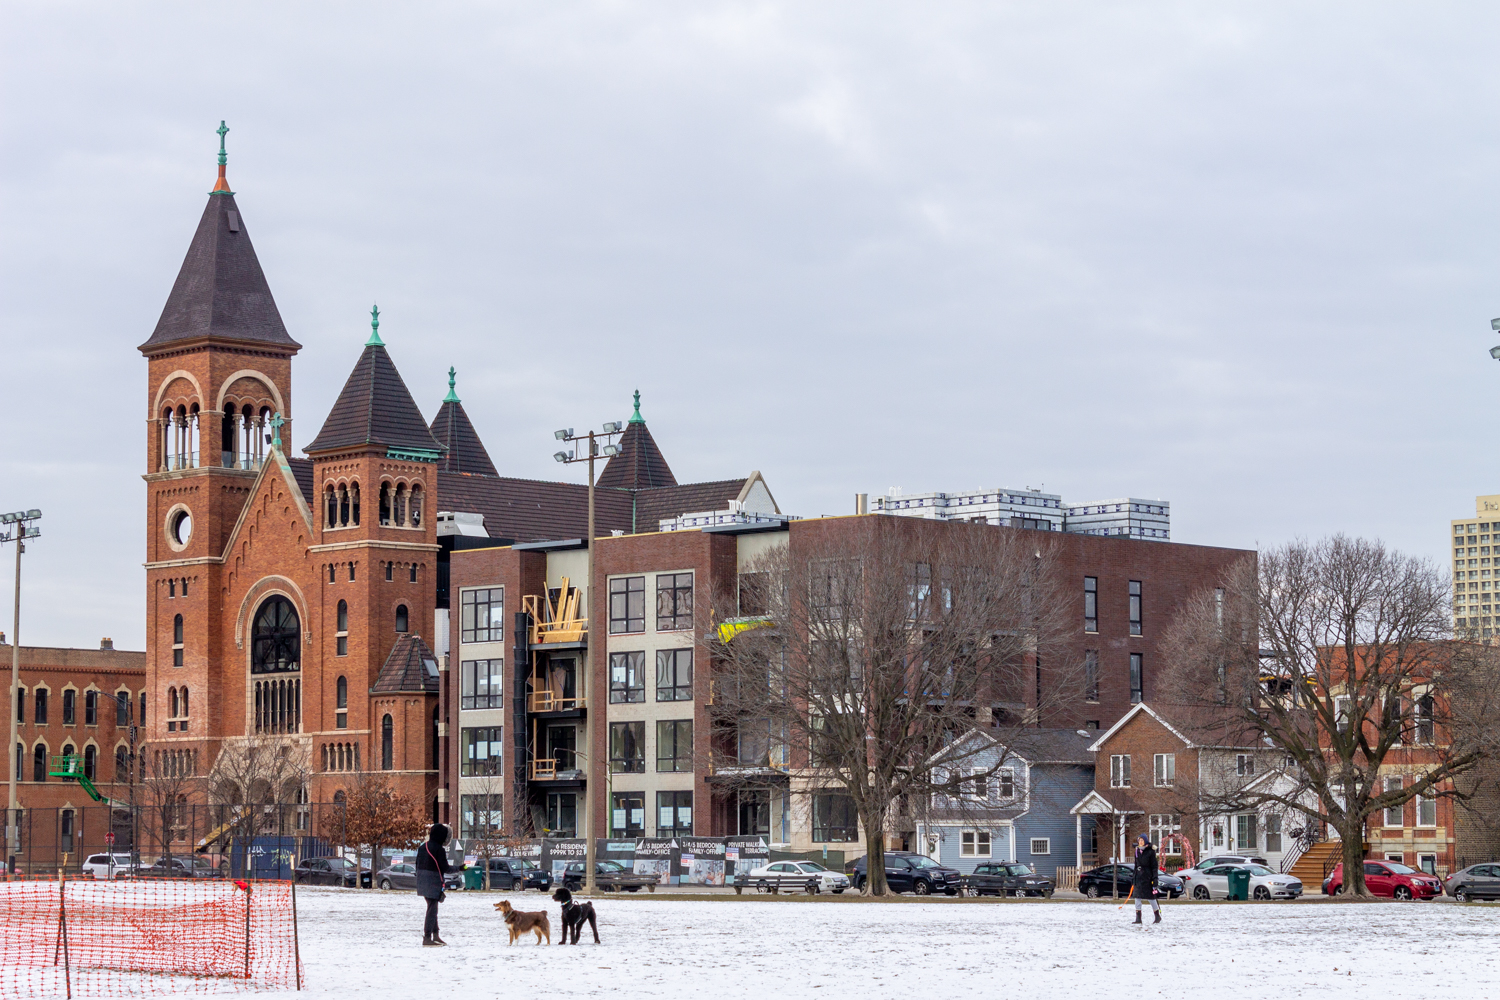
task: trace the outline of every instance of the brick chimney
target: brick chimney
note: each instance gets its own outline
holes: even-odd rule
[[[114,647],[112,638],[105,637],[100,640],[100,650],[108,650],[112,651]]]

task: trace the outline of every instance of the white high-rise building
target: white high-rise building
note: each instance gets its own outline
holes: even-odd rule
[[[1476,496],[1476,513],[1470,517],[1450,521],[1453,568],[1453,622],[1456,631],[1487,637],[1500,633],[1500,618],[1496,617],[1500,610],[1493,606],[1492,596],[1496,591],[1491,587],[1500,570],[1500,522],[1500,495]]]

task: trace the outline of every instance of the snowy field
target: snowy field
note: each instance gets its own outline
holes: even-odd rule
[[[422,903],[413,894],[303,888],[298,893],[306,997],[435,998],[650,997],[654,1000],[947,997],[977,988],[999,997],[1158,996],[1216,995],[1249,998],[1313,995],[1500,999],[1500,904],[1406,903],[1168,904],[1161,925],[1135,927],[1130,908],[1107,902],[1027,901],[860,902],[846,899],[709,898],[687,901],[608,896],[598,902],[602,944],[547,948],[528,943],[506,946],[506,928],[491,904],[506,897],[523,909],[548,908],[556,935],[559,906],[539,894],[450,893],[439,918],[448,948],[421,948]]]

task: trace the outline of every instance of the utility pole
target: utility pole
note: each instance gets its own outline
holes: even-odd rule
[[[581,456],[575,451],[559,451],[553,456],[560,463],[588,462],[588,499],[584,607],[587,620],[592,622],[594,609],[592,590],[594,580],[593,565],[593,547],[596,534],[595,505],[595,460],[600,457],[610,458],[620,453],[620,448],[612,439],[623,431],[622,422],[606,422],[598,435],[592,429],[584,436],[574,434],[571,428],[555,431],[555,439],[566,442],[587,442],[587,453]],[[584,794],[585,872],[580,887],[591,891],[595,883],[596,845],[593,802],[596,789],[595,783],[597,767],[595,745],[597,702],[593,684],[594,642],[596,637],[590,627],[585,647],[584,668],[586,696],[588,700],[585,729],[587,746]],[[601,448],[597,442],[600,437],[607,442]],[[609,807],[607,801],[604,808],[607,816]]]
[[[40,529],[31,523],[41,518],[40,509],[28,510],[0,515],[0,524],[14,527],[9,530],[0,529],[0,543],[14,541],[16,545],[16,557],[13,612],[11,697],[8,796],[8,806],[5,827],[8,863],[8,871],[15,868],[20,850],[19,827],[19,809],[17,777],[21,762],[18,750],[19,673],[20,659],[21,557],[25,547],[23,539],[39,537]]]

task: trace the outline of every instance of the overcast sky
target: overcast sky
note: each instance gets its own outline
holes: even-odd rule
[[[1171,500],[1173,541],[1252,548],[1344,530],[1441,560],[1448,518],[1472,514],[1475,493],[1500,492],[1488,419],[1500,381],[1487,320],[1500,314],[1499,9],[1490,5],[1339,3],[565,3],[545,3],[155,4],[37,2],[0,4],[0,325],[4,370],[0,509],[42,507],[44,536],[27,549],[25,643],[144,648],[146,363],[136,349],[153,330],[213,181],[219,119],[228,120],[229,178],[298,355],[292,393],[300,445],[310,441],[361,349],[374,300],[392,356],[430,419],[456,365],[459,393],[503,474],[557,478],[551,429],[626,418],[632,389],[679,481],[763,474],[788,513],[848,513],[854,492],[1039,486],[1073,501],[1131,496]],[[9,564],[0,560],[1,627],[9,634]]]

